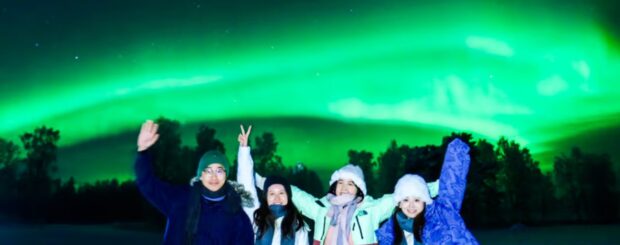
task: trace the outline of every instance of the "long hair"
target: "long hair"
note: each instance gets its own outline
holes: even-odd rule
[[[186,234],[185,244],[193,244],[193,237],[197,230],[198,223],[201,209],[200,204],[201,188],[203,188],[202,184],[196,184],[190,187],[190,193],[188,205],[188,211],[186,219],[185,236]]]
[[[288,201],[287,205],[285,205],[286,213],[282,221],[281,227],[281,231],[282,237],[293,237],[295,232],[302,228],[304,223],[302,215],[293,203],[290,197],[290,193],[287,193],[287,197]],[[257,238],[261,238],[268,229],[275,227],[275,217],[272,213],[268,206],[266,198],[262,197],[264,198],[260,198],[260,205],[258,209],[254,212],[254,221],[257,227]]]
[[[328,193],[330,193],[334,195],[337,195],[336,192],[337,181],[331,184],[329,188]],[[356,197],[360,197],[360,202],[363,201],[364,197],[365,197],[363,193],[360,188],[356,185],[355,186],[357,190],[356,193]]]
[[[419,242],[422,242],[422,237],[421,237],[423,229],[425,224],[425,220],[426,204],[425,204],[423,211],[421,212],[414,218],[413,229],[414,238]],[[394,211],[392,215],[393,230],[394,242],[393,244],[398,245],[402,243],[403,237],[403,230],[399,223],[397,219],[398,212],[402,211],[400,207],[397,206]]]
[[[190,187],[190,191],[188,205],[188,209],[185,226],[186,239],[185,240],[186,244],[193,244],[193,238],[198,229],[198,225],[201,214],[202,191],[205,189],[204,185],[200,183],[196,183]],[[241,210],[241,197],[233,188],[227,180],[220,190],[223,190],[225,197],[222,203],[225,213],[234,214]]]

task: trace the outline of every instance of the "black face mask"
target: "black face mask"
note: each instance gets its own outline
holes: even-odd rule
[[[287,212],[284,205],[278,204],[272,204],[274,205],[269,205],[269,209],[276,219],[284,216],[286,213]]]
[[[207,200],[212,201],[219,201],[223,200],[227,193],[229,186],[230,185],[226,182],[219,190],[215,191],[211,191],[202,185],[201,192],[202,196]]]

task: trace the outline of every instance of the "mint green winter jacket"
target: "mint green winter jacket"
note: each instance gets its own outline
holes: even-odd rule
[[[381,198],[375,199],[367,194],[358,206],[351,220],[351,234],[353,242],[357,245],[374,244],[378,243],[375,233],[381,223],[390,217],[396,204],[394,202],[392,194],[385,194]],[[292,200],[295,205],[303,215],[313,220],[315,224],[314,227],[313,245],[324,244],[324,240],[331,220],[327,215],[330,205],[326,197],[319,199],[291,184],[292,194]],[[247,169],[253,167],[249,149],[245,149],[239,154],[238,161],[241,169]],[[428,183],[429,190],[432,197],[436,196],[438,187],[438,182]],[[262,188],[265,178],[256,173],[255,174],[256,187]],[[247,171],[241,171],[247,173]]]
[[[354,244],[377,244],[377,240],[375,234],[375,230],[379,228],[380,223],[391,216],[394,206],[393,198],[391,194],[387,194],[377,200],[369,196],[365,196],[362,202],[358,206],[351,220],[351,234]],[[325,197],[318,199],[293,185],[292,187],[292,200],[301,213],[309,218],[313,219],[315,223],[314,228],[314,244],[323,244],[331,219],[326,215],[331,205]]]

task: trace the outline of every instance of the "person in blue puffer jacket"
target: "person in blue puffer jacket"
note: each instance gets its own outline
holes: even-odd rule
[[[470,163],[470,158],[468,154],[469,146],[459,139],[455,139],[448,146],[445,156],[439,180],[439,191],[436,200],[431,199],[426,183],[422,177],[412,174],[407,174],[400,178],[396,185],[393,197],[396,208],[391,218],[380,227],[375,233],[380,244],[412,245],[417,244],[479,244],[468,230],[460,214],[461,205],[463,200],[466,184],[466,178]]]

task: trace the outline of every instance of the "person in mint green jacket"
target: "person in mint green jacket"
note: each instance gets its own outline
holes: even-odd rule
[[[333,173],[330,179],[330,187],[326,196],[318,199],[295,186],[291,186],[292,192],[292,201],[301,213],[315,222],[313,244],[360,245],[378,243],[375,233],[381,222],[389,218],[394,208],[392,194],[386,194],[377,200],[367,195],[363,172],[360,167],[351,164],[347,164]],[[240,152],[247,155],[239,157],[239,168],[246,171],[254,169],[249,150]],[[265,179],[256,172],[255,177],[257,187],[262,187]],[[433,183],[428,186],[432,190],[437,190],[437,183]]]

